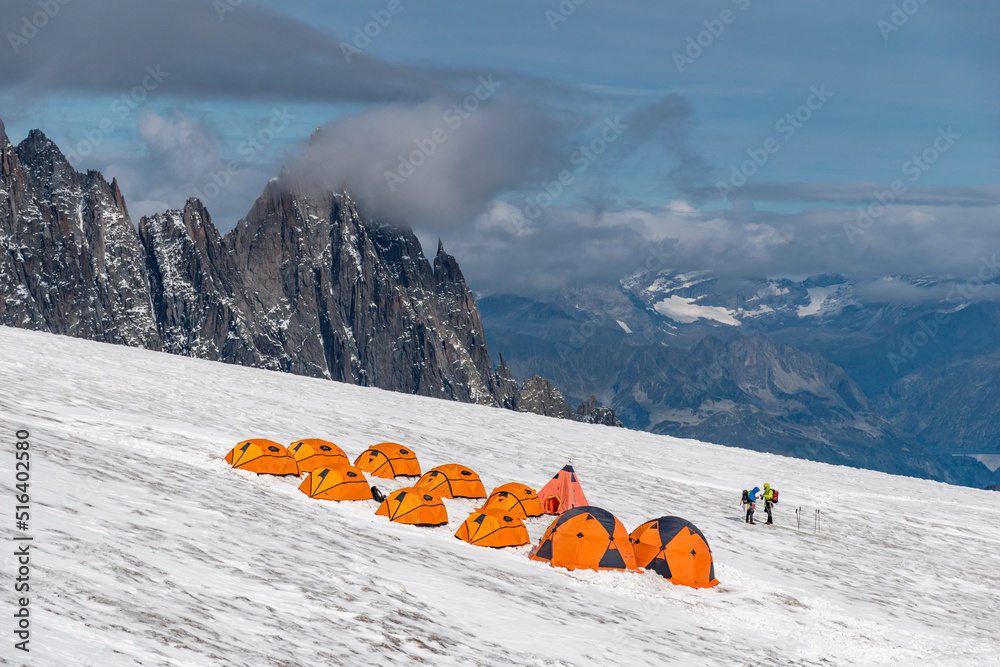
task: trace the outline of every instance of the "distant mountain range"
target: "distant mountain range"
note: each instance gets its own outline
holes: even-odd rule
[[[849,465],[979,486],[1000,482],[990,468],[1000,456],[1000,340],[996,335],[1000,309],[993,301],[960,300],[904,306],[874,306],[861,297],[858,286],[837,276],[725,283],[708,273],[643,272],[614,285],[573,290],[541,300],[496,295],[476,302],[456,261],[440,244],[430,263],[411,229],[367,217],[348,192],[300,187],[284,173],[270,182],[244,219],[223,237],[198,199],[133,224],[117,182],[108,183],[99,172],[77,173],[55,145],[36,129],[15,148],[0,123],[0,324],[393,390],[601,424],[617,425]],[[907,285],[948,287],[948,278],[892,278]],[[494,368],[487,347],[503,354]]]
[[[431,265],[411,229],[365,218],[347,191],[301,189],[285,175],[271,180],[246,217],[223,237],[200,201],[191,198],[182,209],[142,218],[136,230],[116,181],[108,183],[99,172],[77,173],[54,143],[36,129],[15,148],[0,123],[0,323],[7,325],[416,394],[514,409],[541,410],[535,378],[528,378],[524,395],[503,361],[494,369],[491,364],[479,311],[455,258],[439,247]],[[565,409],[556,416],[585,421],[616,422],[596,406],[585,413]]]
[[[528,366],[550,378],[570,396],[593,390],[628,427],[831,462],[980,486],[1000,481],[993,458],[1000,450],[1000,338],[996,335],[1000,309],[995,302],[954,299],[905,305],[873,305],[862,298],[861,286],[838,276],[819,276],[802,281],[766,280],[724,281],[707,272],[684,273],[667,270],[641,272],[610,286],[575,289],[535,300],[503,294],[479,299],[490,348],[501,351],[515,373]],[[889,277],[886,281],[951,293],[956,281],[945,278]]]

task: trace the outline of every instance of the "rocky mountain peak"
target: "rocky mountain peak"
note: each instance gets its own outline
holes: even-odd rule
[[[455,257],[445,252],[443,243],[439,238],[437,252],[434,262],[434,274],[438,284],[445,283],[465,284],[465,280],[457,261]]]
[[[148,283],[140,245],[120,192],[94,171],[84,175],[75,171],[55,144],[39,131],[33,130],[12,155],[4,144],[2,187],[8,205],[0,208],[0,236],[8,252],[0,253],[0,322],[10,325],[45,330],[96,340],[159,349],[159,340],[151,311]]]
[[[572,419],[575,414],[560,389],[554,386],[551,381],[537,375],[533,375],[523,379],[520,398],[520,409],[524,411],[545,416],[567,419]]]
[[[297,185],[289,179],[273,179],[244,220],[225,239],[241,274],[249,305],[258,313],[253,319],[282,350],[276,362],[295,372],[395,390],[496,405],[495,384],[475,299],[463,283],[439,281],[411,229],[368,218],[347,190],[336,192]],[[453,257],[443,256],[446,277],[461,276]]]
[[[500,356],[500,363],[495,372],[494,382],[495,386],[495,393],[499,404],[506,409],[516,410],[520,410],[520,390],[517,383],[502,354]]]
[[[36,129],[13,150],[4,134],[0,139],[0,210],[0,323],[215,360],[448,399],[518,409],[522,396],[504,359],[496,370],[491,365],[480,313],[456,260],[440,243],[433,264],[427,260],[414,233],[407,227],[368,217],[349,192],[299,183],[286,172],[269,182],[248,213],[231,232],[222,237],[202,201],[192,198],[181,208],[142,218],[135,230],[116,179],[108,184],[99,172],[76,173],[56,145]],[[573,417],[563,397],[560,410]],[[544,392],[562,397],[549,383]]]
[[[18,159],[14,148],[11,144],[6,134],[2,121],[0,121],[0,178],[6,178],[14,174],[15,164]]]
[[[23,161],[38,165],[45,164],[70,168],[69,161],[56,144],[40,130],[31,130],[25,138],[17,147]]]
[[[126,202],[115,177],[113,179],[110,188],[116,207],[124,212],[128,216]]]
[[[38,179],[38,183],[42,184],[54,178],[67,179],[76,173],[64,155],[55,143],[50,140],[42,131],[36,129],[30,131],[27,137],[18,145],[17,151],[23,163],[31,165],[33,174]]]
[[[156,320],[165,351],[214,360],[267,368],[278,368],[276,360],[263,352],[278,353],[278,346],[255,326],[251,308],[234,262],[208,212],[200,200],[192,198],[180,209],[142,218],[139,225],[139,234],[145,253],[145,259]]]

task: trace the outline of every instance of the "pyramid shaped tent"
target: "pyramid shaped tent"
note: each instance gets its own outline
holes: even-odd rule
[[[585,496],[573,467],[568,464],[561,469],[537,494],[545,513],[558,515],[569,510],[589,504]]]

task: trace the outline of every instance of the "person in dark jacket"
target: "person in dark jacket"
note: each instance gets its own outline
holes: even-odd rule
[[[760,490],[759,487],[755,487],[748,492],[746,507],[746,518],[745,522],[751,524],[755,524],[754,517],[755,507],[757,496]]]

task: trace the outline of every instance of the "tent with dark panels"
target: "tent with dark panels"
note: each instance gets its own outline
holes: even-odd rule
[[[414,486],[429,490],[445,498],[486,498],[486,492],[478,474],[466,467],[456,464],[445,464],[434,468],[423,475]]]
[[[523,519],[543,515],[543,509],[540,501],[534,490],[526,485],[515,483],[508,483],[494,489],[480,510],[498,510],[508,513],[512,516]]]
[[[372,491],[362,471],[352,466],[337,467],[331,468],[319,468],[311,472],[298,488],[312,498],[336,501],[365,500],[373,499]]]
[[[413,451],[396,443],[387,442],[374,445],[357,457],[353,465],[372,476],[389,479],[401,476],[419,476],[421,472],[419,463]]]
[[[530,540],[526,527],[521,519],[499,510],[480,510],[474,512],[464,521],[454,536],[476,546],[499,548],[529,544]]]
[[[405,487],[389,494],[376,511],[377,515],[388,517],[393,522],[425,526],[437,526],[446,524],[448,520],[447,512],[443,502],[439,496],[426,490],[413,487]]]
[[[299,475],[299,471],[294,457],[289,450],[279,443],[266,439],[250,439],[240,443],[226,455],[225,460],[235,468],[261,474],[284,475]]]
[[[666,516],[644,523],[634,530],[630,536],[638,566],[655,571],[673,583],[698,588],[708,588],[716,586],[720,582],[715,578],[713,557],[709,546],[702,532],[690,522],[675,516]]]
[[[565,465],[537,494],[546,514],[560,514],[574,508],[589,505],[572,465]]]
[[[297,462],[299,472],[311,472],[318,468],[328,468],[349,466],[350,462],[342,449],[335,444],[321,439],[303,439],[292,443],[289,448]]]
[[[586,506],[572,509],[564,513],[551,524],[530,556],[532,560],[548,562],[552,565],[572,570],[581,569],[606,570],[637,570],[635,555],[627,531],[618,519],[605,510],[595,507]]]

